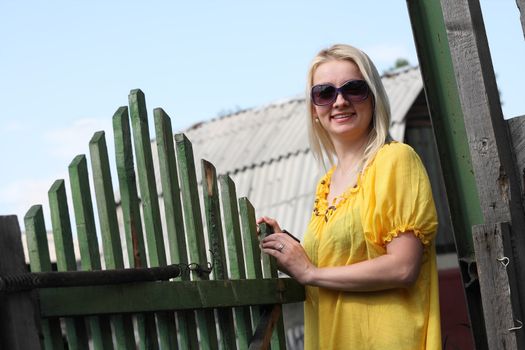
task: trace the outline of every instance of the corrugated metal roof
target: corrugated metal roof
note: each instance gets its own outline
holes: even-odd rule
[[[306,125],[306,104],[304,98],[293,98],[260,108],[250,109],[195,125],[184,132],[192,143],[197,166],[200,168],[200,159],[206,159],[214,164],[218,173],[229,173],[236,184],[238,197],[248,197],[255,208],[258,215],[266,215],[276,217],[291,232],[301,238],[310,217],[316,182],[326,170],[320,168],[309,150]],[[405,116],[417,97],[421,93],[423,86],[419,69],[410,67],[383,76],[383,82],[390,100],[392,115],[390,132],[395,140],[403,140],[405,128]],[[154,149],[155,164],[158,168],[157,153]],[[161,193],[161,185],[159,180],[158,189]],[[200,177],[199,169],[196,176]]]

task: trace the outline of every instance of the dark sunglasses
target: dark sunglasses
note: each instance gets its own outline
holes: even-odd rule
[[[311,90],[311,98],[313,103],[318,106],[324,106],[329,105],[335,102],[339,93],[342,95],[345,100],[352,102],[359,102],[363,101],[368,97],[369,89],[365,80],[350,80],[338,88],[331,84],[322,84],[313,86]]]

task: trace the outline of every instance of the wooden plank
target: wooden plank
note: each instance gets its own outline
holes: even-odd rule
[[[30,264],[30,270],[33,272],[47,272],[52,270],[51,264],[46,230],[42,207],[41,205],[33,205],[26,214],[24,218],[27,245]],[[43,344],[45,349],[64,349],[64,342],[62,336],[60,321],[58,318],[50,318],[42,320]]]
[[[426,97],[443,174],[454,232],[454,238],[462,277],[472,334],[472,340],[476,345],[476,349],[482,350],[488,348],[484,323],[479,282],[472,283],[471,273],[475,258],[472,236],[472,226],[484,222],[472,166],[467,134],[456,82],[447,35],[440,1],[407,0],[407,4],[425,90]]]
[[[525,0],[516,0],[516,2],[518,9],[520,13],[520,19],[523,32],[525,38]]]
[[[128,257],[130,267],[147,267],[147,259],[142,227],[140,209],[140,201],[138,195],[134,165],[130,125],[127,105],[118,108],[113,117],[113,127],[115,147],[115,158],[117,171],[119,182],[119,188],[121,201],[120,206],[122,211]],[[155,349],[159,347],[154,314],[137,314],[136,317],[138,345],[139,349]]]
[[[19,350],[28,349],[37,349],[42,347],[39,336],[40,330],[39,319],[35,296],[33,292],[23,292],[14,294],[5,294],[0,297],[0,348],[5,349]],[[0,216],[0,275],[14,275],[27,272],[22,245],[20,228],[16,216]]]
[[[124,264],[122,252],[122,248],[118,226],[113,187],[112,183],[104,131],[99,131],[94,134],[89,145],[93,180],[103,246],[105,267],[111,269],[124,268]],[[136,344],[134,336],[133,326],[131,316],[127,315],[123,316],[116,315],[111,318],[117,344],[117,348],[135,348]]]
[[[180,177],[183,202],[183,209],[190,262],[206,267],[207,265],[206,249],[205,245],[203,227],[201,216],[194,160],[192,146],[190,142],[184,134],[176,134],[175,136],[178,168]],[[197,319],[200,336],[200,346],[205,349],[214,349],[218,348],[217,333],[214,314],[212,310],[206,310],[197,312]],[[208,280],[209,276],[205,274],[198,276],[193,275],[193,278],[198,278],[202,280]]]
[[[105,134],[102,130],[94,134],[89,145],[93,180],[103,246],[105,266],[108,269],[124,268],[124,264],[122,252],[122,248],[117,219],[113,187],[111,178],[109,162],[105,138]]]
[[[130,125],[127,105],[118,108],[113,117],[113,126],[115,149],[115,158],[118,177],[120,196],[121,200],[120,205],[122,211],[123,223],[126,239],[126,247],[130,267],[147,267],[147,259],[142,227],[140,209],[140,201],[138,195],[134,165]],[[138,346],[141,349],[153,349],[158,348],[158,341],[154,314],[136,314]]]
[[[263,279],[261,263],[261,253],[258,240],[256,223],[255,212],[253,206],[246,197],[241,197],[239,201],[241,224],[243,235],[244,252],[246,264],[246,277],[249,279]],[[252,325],[255,326],[259,323],[259,319],[262,311],[261,307],[256,306],[251,307]]]
[[[278,278],[278,273],[275,258],[272,257],[266,254],[261,254],[263,273],[264,278]],[[265,223],[259,224],[259,229],[260,239],[272,233],[273,233],[271,227]]]
[[[221,193],[224,215],[224,222],[226,234],[228,254],[230,264],[230,274],[232,279],[245,279],[246,277],[245,264],[242,243],[242,238],[239,219],[239,214],[237,202],[237,198],[235,185],[232,179],[227,175],[219,175],[219,181],[221,185]]]
[[[483,306],[489,349],[518,349],[515,332],[509,330],[515,327],[511,299],[511,291],[506,266],[509,262],[513,264],[516,263],[514,259],[505,258],[502,237],[505,231],[509,230],[508,224],[498,224],[477,225],[473,227],[473,236],[475,245],[478,271],[478,275],[481,287]]]
[[[286,349],[286,338],[284,326],[284,322],[282,310],[280,306],[278,315],[274,317],[276,318],[270,323],[275,326],[274,331],[271,335],[271,345],[272,349]],[[270,256],[266,254],[262,254],[263,272],[265,278],[277,278],[278,276],[277,264],[275,258]],[[259,224],[259,231],[262,238],[272,233],[271,227],[265,223]],[[270,308],[275,309],[275,305]],[[267,310],[264,312],[268,312]]]
[[[166,257],[160,217],[160,212],[156,187],[152,156],[147,113],[144,94],[139,90],[132,90],[129,95],[130,112],[138,174],[146,235],[146,240],[148,247],[148,256],[151,266],[165,266],[167,262]]]
[[[68,168],[77,232],[77,237],[80,249],[82,270],[89,271],[101,269],[101,261],[96,229],[88,175],[87,163],[85,155],[79,155],[73,159]],[[112,337],[109,319],[107,316],[98,317],[93,316],[86,319],[89,325],[91,337],[94,349],[113,349]]]
[[[170,256],[170,262],[175,263],[189,264],[188,255],[186,247],[186,238],[185,236],[177,168],[171,123],[169,116],[161,109],[157,108],[154,112],[157,146],[159,161],[161,182],[163,191],[163,198]],[[198,340],[196,322],[194,313],[186,311],[177,313],[177,321],[180,341],[182,349],[198,347]],[[182,280],[190,280],[189,274],[182,274]]]
[[[446,29],[467,132],[472,162],[485,224],[495,224],[499,222],[510,222],[515,230],[525,230],[525,217],[521,195],[519,180],[515,166],[511,147],[502,113],[500,100],[479,2],[464,0],[441,0]],[[513,255],[516,260],[517,281],[521,281],[513,295],[513,303],[515,311],[521,320],[525,313],[525,235],[513,235]],[[525,336],[521,331],[518,335],[518,345],[525,348]]]
[[[152,155],[145,96],[141,90],[132,90],[129,95],[129,100],[132,130],[134,142],[142,205],[146,238],[148,249],[148,257],[150,266],[166,266],[167,262],[160,213]],[[161,313],[156,315],[160,343],[160,348],[173,349],[177,348],[177,344],[175,324],[175,319],[173,314]]]
[[[512,154],[502,113],[501,106],[480,7],[478,1],[456,0],[442,0],[443,13],[452,55],[452,59],[456,76],[473,165],[485,223],[508,222],[511,218],[510,205],[516,195],[513,184],[516,179],[516,174],[513,168]]]
[[[53,234],[58,271],[74,271],[77,269],[74,251],[71,227],[64,180],[56,180],[48,192],[49,201]],[[86,326],[83,318],[66,318],[64,321],[66,325],[66,333],[69,347],[76,349],[88,349],[88,343]]]
[[[521,116],[507,120],[506,119],[507,127],[511,139],[512,147],[514,153],[516,162],[516,166],[521,181],[520,181],[522,197],[525,201],[525,116]]]
[[[284,304],[304,301],[305,297],[304,287],[294,280],[289,278],[278,279],[238,280],[165,281],[80,287],[68,287],[46,288],[39,289],[39,293],[42,317],[102,314],[148,312],[171,310],[205,309],[254,305]],[[80,298],[83,303],[77,303]]]
[[[171,263],[188,263],[188,257],[186,247],[186,241],[184,233],[184,228],[182,212],[182,207],[180,199],[180,191],[172,130],[171,121],[168,115],[160,108],[154,109],[154,116],[156,132],[156,138],[159,161],[161,182],[162,186],[165,214],[169,244]]]
[[[146,267],[147,263],[146,252],[141,222],[140,205],[140,200],[138,196],[132,146],[131,131],[129,121],[128,107],[124,106],[118,108],[113,117],[113,127],[115,147],[115,158],[118,177],[120,197],[121,198],[120,205],[122,211],[123,219],[129,263],[130,267]]]
[[[282,307],[279,303],[270,307],[264,308],[264,311],[261,317],[259,325],[257,327],[253,337],[250,343],[249,350],[265,350],[270,348],[271,340],[273,337],[274,332],[273,331],[279,319],[282,315]],[[274,346],[272,343],[272,350]]]
[[[216,170],[212,163],[202,159],[201,164],[203,183],[203,189],[204,205],[206,213],[206,217],[208,232],[208,240],[212,254],[213,276],[216,279],[228,279],[228,275],[222,228],[220,217],[221,219],[219,200],[217,179]]]
[[[243,250],[236,191],[234,181],[227,175],[220,175],[219,180],[221,187],[221,195],[223,210],[223,217],[226,236],[230,275],[232,279],[245,279],[246,275]],[[249,307],[235,307],[234,311],[236,322],[236,330],[240,350],[248,348],[249,342],[252,335],[252,325]]]
[[[212,253],[213,274],[213,278],[217,280],[227,280],[228,276],[224,243],[224,239],[222,229],[218,189],[216,170],[214,166],[208,161],[202,160],[201,163],[203,183],[203,189],[204,205],[206,213],[206,219],[208,231],[208,239]],[[236,340],[233,316],[231,309],[219,309],[217,312],[219,328],[221,332],[221,336],[222,344],[225,349],[236,349]]]
[[[246,267],[247,273],[246,275],[248,279],[261,279],[263,278],[261,262],[261,252],[258,239],[255,212],[253,206],[247,198],[244,197],[239,199],[240,214],[243,233],[244,252],[246,259]]]

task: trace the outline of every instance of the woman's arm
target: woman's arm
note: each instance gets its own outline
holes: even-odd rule
[[[263,239],[261,245],[263,252],[275,257],[281,270],[285,272],[303,284],[345,291],[374,291],[395,288],[403,288],[412,285],[418,277],[423,253],[423,246],[420,240],[411,232],[406,232],[399,235],[386,245],[386,254],[373,259],[345,266],[318,268],[312,264],[302,246],[285,234],[277,232]],[[277,222],[265,220],[260,220],[268,223],[273,226],[279,227]],[[280,244],[285,245],[279,252]]]

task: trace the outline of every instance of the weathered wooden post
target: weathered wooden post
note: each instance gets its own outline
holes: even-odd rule
[[[433,122],[444,168],[457,168],[456,164],[471,166],[472,174],[460,173],[460,177],[474,177],[477,191],[469,195],[462,189],[459,201],[465,207],[481,212],[481,219],[478,215],[458,220],[470,225],[475,243],[471,244],[470,229],[463,224],[463,233],[455,224],[455,235],[460,261],[465,257],[464,252],[473,257],[471,248],[475,247],[475,261],[478,268],[462,269],[477,348],[504,349],[524,348],[525,339],[521,325],[525,312],[525,257],[525,236],[521,233],[525,228],[525,218],[520,190],[520,181],[517,173],[507,126],[503,117],[479,2],[475,0],[442,0],[438,1],[409,1],[409,7]],[[456,104],[453,115],[444,112],[439,103],[447,103],[445,96],[451,99]],[[479,297],[474,289],[469,292],[469,285],[477,284],[478,276],[483,307],[479,303]],[[444,153],[460,144],[464,151],[466,142],[468,153]],[[457,176],[446,180],[449,194],[459,180]],[[483,308],[484,322],[477,322],[476,318]],[[439,56],[443,59],[446,68],[442,68],[438,63]],[[452,207],[453,218],[459,214]]]
[[[525,0],[516,0],[517,5],[520,12],[520,16],[522,28],[524,33],[524,38],[525,36]]]
[[[40,336],[40,316],[37,311],[38,309],[33,291],[24,291],[15,293],[0,293],[0,349],[18,350],[31,349],[38,349],[42,347]],[[0,276],[16,275],[27,272],[23,251],[19,224],[16,216],[0,216]]]

